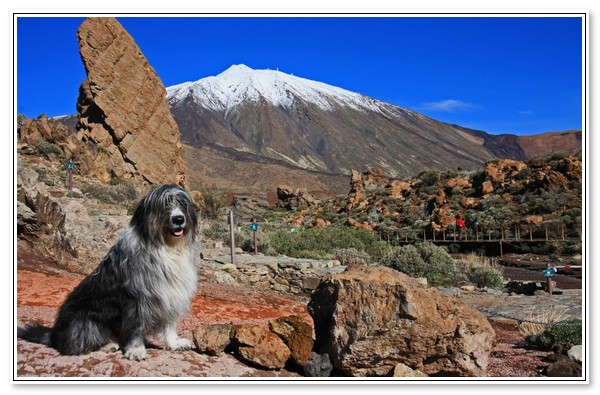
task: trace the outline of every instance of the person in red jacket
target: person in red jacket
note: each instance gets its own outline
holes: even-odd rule
[[[466,228],[466,227],[465,223],[460,214],[458,214],[455,216],[456,220],[456,227],[458,228],[459,232],[459,241],[462,237],[463,232]]]

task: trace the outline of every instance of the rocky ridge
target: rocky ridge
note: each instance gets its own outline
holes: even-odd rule
[[[424,171],[414,178],[405,181],[389,179],[381,169],[373,169],[363,173],[354,170],[350,178],[350,192],[346,195],[322,199],[319,203],[290,214],[289,221],[295,226],[311,226],[327,224],[344,224],[385,234],[390,231],[404,230],[406,234],[427,231],[431,239],[433,232],[440,233],[454,230],[455,214],[460,213],[470,227],[499,232],[502,225],[513,232],[516,227],[523,227],[525,233],[530,225],[539,228],[544,224],[560,224],[563,220],[574,237],[581,226],[582,160],[574,156],[558,155],[550,158],[525,161],[518,161],[506,159],[488,161],[482,171],[474,172],[448,171],[443,173],[435,170]]]

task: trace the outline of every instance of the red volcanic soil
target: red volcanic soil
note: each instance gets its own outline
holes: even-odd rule
[[[190,312],[180,319],[179,327],[181,332],[192,331],[199,325],[222,323],[238,324],[244,322],[266,323],[272,319],[289,315],[296,315],[303,318],[312,325],[312,320],[306,308],[306,303],[294,298],[270,292],[266,292],[238,286],[211,283],[200,281],[196,295],[192,300]],[[40,322],[47,325],[51,325],[56,312],[70,291],[83,279],[82,275],[59,271],[43,273],[24,269],[17,269],[17,311],[19,323]]]
[[[171,352],[160,349],[149,349],[149,359],[140,363],[126,360],[119,352],[110,354],[97,352],[84,356],[62,356],[50,348],[18,339],[17,345],[16,377],[37,377],[42,376],[65,377],[133,377],[137,376],[166,377],[302,377],[298,372],[284,371],[267,371],[246,366],[229,354],[218,357],[208,357],[193,350],[184,352]],[[306,308],[306,301],[290,296],[232,285],[218,284],[208,281],[206,274],[201,272],[201,280],[189,313],[182,317],[179,323],[180,336],[191,339],[193,330],[200,324],[253,322],[266,325],[269,320],[283,316],[294,315],[300,316],[312,325],[313,321]],[[17,269],[17,325],[28,323],[51,325],[58,308],[69,292],[83,279],[82,275],[74,274],[48,266],[30,267]],[[496,344],[490,356],[489,377],[538,377],[540,368],[548,364],[542,361],[551,354],[532,350],[526,347],[516,324],[491,322],[497,334]],[[160,346],[160,340],[151,339],[155,345]]]

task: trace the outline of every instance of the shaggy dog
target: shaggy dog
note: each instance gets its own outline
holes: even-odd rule
[[[164,348],[171,350],[187,350],[191,348],[191,341],[178,337],[176,325],[178,317],[189,309],[190,301],[196,290],[197,276],[194,260],[197,250],[196,226],[198,221],[196,207],[187,192],[177,185],[163,185],[149,192],[138,204],[128,227],[116,244],[112,247],[96,269],[73,290],[62,305],[52,328],[36,325],[27,325],[23,328],[18,328],[18,337],[53,347],[62,354],[69,355],[85,354],[98,349],[115,350],[120,347],[127,358],[134,360],[146,359],[145,336],[161,336],[164,340]]]

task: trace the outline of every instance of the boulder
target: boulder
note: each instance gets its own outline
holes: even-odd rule
[[[495,182],[502,182],[506,179],[511,177],[517,174],[521,171],[527,168],[527,164],[523,162],[515,160],[509,159],[502,159],[498,161],[491,161],[487,163],[483,173],[490,179]]]
[[[214,325],[200,326],[195,329],[193,333],[193,338],[199,352],[214,356],[220,355],[231,342],[231,337],[232,327],[228,324],[212,324]]]
[[[554,358],[554,362],[548,366],[544,370],[544,374],[549,377],[582,377],[582,363],[569,357],[565,355],[559,354],[555,354]]]
[[[381,169],[371,169],[366,172],[362,173],[356,170],[351,170],[351,182],[350,180],[351,188],[350,193],[359,193],[365,191],[370,191],[379,189],[384,187],[389,184],[389,180]]]
[[[568,350],[567,355],[568,355],[570,359],[580,362],[582,362],[582,354],[583,350],[582,349],[582,345],[575,345]]]
[[[427,375],[417,370],[415,370],[404,364],[403,363],[399,363],[394,369],[393,373],[393,377],[427,377]]]
[[[304,373],[306,377],[329,377],[333,369],[333,366],[330,361],[328,354],[320,355],[314,352],[311,352],[307,363],[304,367]]]
[[[288,186],[282,186],[278,186],[276,191],[278,200],[277,205],[278,207],[285,208],[289,210],[297,210],[300,208],[313,206],[317,204],[318,200],[313,197],[306,189],[294,189]]]
[[[243,324],[235,327],[233,335],[233,339],[236,345],[236,354],[243,360],[252,364],[268,369],[282,369],[290,356],[290,350],[278,335],[261,326],[254,324]]]
[[[412,183],[396,180],[392,180],[388,185],[389,189],[390,188],[389,192],[389,196],[397,198],[403,198],[404,194],[406,193],[410,193],[412,187]]]
[[[77,130],[85,144],[96,149],[91,172],[103,182],[113,177],[131,179],[147,184],[173,183],[178,174],[186,174],[186,167],[183,158],[183,148],[178,127],[171,114],[167,100],[165,87],[133,39],[115,18],[95,17],[86,19],[78,29],[79,51],[87,73],[87,80],[82,83],[77,108],[79,115]]]
[[[269,207],[269,203],[265,197],[257,195],[235,195],[233,198],[232,204],[238,212],[251,212],[253,213],[263,211]]]
[[[488,180],[483,182],[481,191],[483,195],[487,195],[493,193],[494,191],[494,187],[491,181]]]
[[[313,334],[313,328],[304,320],[297,316],[287,316],[278,318],[269,322],[269,326],[272,332],[278,335],[284,342],[290,350],[291,354],[290,357],[292,362],[304,367],[307,363],[314,345]]]
[[[324,279],[312,295],[307,308],[314,321],[316,339],[315,352],[328,354],[334,367],[345,374],[353,376],[390,376],[395,367],[400,363],[431,376],[484,376],[495,336],[494,331],[484,315],[439,291],[393,269],[382,267],[355,266],[345,272],[334,274]]]

